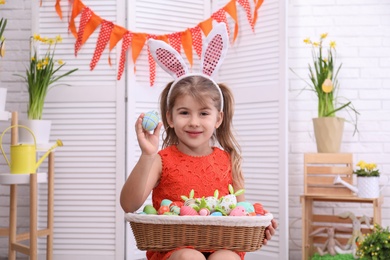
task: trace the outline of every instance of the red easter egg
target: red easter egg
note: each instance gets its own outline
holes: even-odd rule
[[[254,203],[253,205],[255,210],[255,213],[260,215],[264,215],[265,213],[264,209],[263,208],[262,204],[258,203]]]
[[[159,216],[160,215],[162,215],[166,212],[169,212],[170,211],[168,206],[161,206],[158,211]]]

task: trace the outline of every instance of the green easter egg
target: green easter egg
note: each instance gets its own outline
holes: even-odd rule
[[[147,214],[151,214],[156,215],[158,214],[156,209],[151,205],[146,205],[143,210],[143,212],[145,212]]]

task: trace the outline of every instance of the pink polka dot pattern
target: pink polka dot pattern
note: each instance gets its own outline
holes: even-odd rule
[[[77,54],[81,47],[82,43],[83,36],[86,25],[88,23],[92,16],[92,10],[89,8],[87,7],[83,9],[80,20],[79,30],[77,34],[77,39],[75,43],[75,55],[77,58]]]
[[[209,76],[213,73],[219,61],[221,56],[221,52],[223,48],[222,36],[218,34],[212,40],[208,45],[205,53],[204,62],[203,73]]]
[[[117,80],[120,80],[123,73],[126,60],[126,52],[131,44],[133,35],[130,31],[127,31],[123,37],[122,45],[121,54],[119,65]]]
[[[181,52],[181,37],[180,32],[176,32],[168,35],[169,44],[179,53]]]
[[[217,12],[213,13],[211,17],[216,21],[219,22],[224,22],[226,24],[228,35],[230,35],[230,30],[228,24],[227,18],[226,15],[226,11],[225,13],[224,9],[219,9]]]
[[[243,7],[246,13],[248,21],[252,29],[253,32],[254,30],[254,24],[251,13],[250,5],[248,0],[238,0],[237,2]]]
[[[201,58],[202,48],[202,39],[201,28],[198,26],[197,26],[193,28],[190,28],[191,36],[192,36],[193,46],[199,58]]]
[[[113,22],[103,20],[97,42],[95,51],[92,59],[90,64],[90,68],[92,71],[95,67],[100,58],[102,53],[110,38],[111,33],[114,26]]]
[[[154,59],[153,58],[152,54],[151,54],[148,46],[148,54],[149,70],[149,74],[150,86],[153,86],[155,81],[156,75],[156,63]],[[147,35],[149,36],[148,39],[153,38],[153,39],[157,39],[157,36],[153,35]]]
[[[164,49],[160,48],[159,47],[156,51],[156,55],[158,60],[166,67],[171,71],[175,73],[177,77],[179,77],[185,74],[185,70],[184,69],[181,65],[179,60],[176,58],[174,54]]]

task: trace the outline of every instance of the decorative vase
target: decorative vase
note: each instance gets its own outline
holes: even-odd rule
[[[322,117],[318,118],[313,118],[314,133],[315,135],[318,153],[336,153],[340,152],[340,148],[343,134],[344,126],[344,119],[337,117]]]
[[[0,88],[0,112],[4,112],[5,110],[6,99],[7,93],[7,88]]]
[[[26,119],[28,120],[19,120],[19,124],[27,127],[31,129],[34,134],[36,140],[36,144],[39,145],[45,145],[49,144],[51,128],[51,120],[32,120]],[[19,143],[27,143],[31,144],[35,142],[32,135],[28,131],[24,129],[20,129],[19,132]]]

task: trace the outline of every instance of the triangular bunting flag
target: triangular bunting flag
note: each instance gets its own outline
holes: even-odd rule
[[[252,29],[253,32],[254,30],[254,25],[251,13],[249,1],[247,0],[237,0],[239,4],[243,7],[246,13],[248,21]]]
[[[225,11],[223,8],[222,8],[217,11],[218,12],[213,13],[211,17],[216,21],[219,22],[224,22],[226,25],[228,33],[229,36],[230,34],[230,30],[228,24],[228,23]]]
[[[192,43],[195,50],[200,60],[201,56],[202,50],[202,38],[201,29],[198,24],[198,26],[194,27],[195,28],[190,28],[191,33],[192,37]]]
[[[156,63],[154,59],[153,58],[152,54],[150,52],[149,45],[148,47],[148,56],[149,68],[150,82],[150,86],[153,86],[155,81],[156,75]],[[157,39],[157,36],[155,35],[148,35],[147,39]]]
[[[130,31],[127,31],[123,37],[121,53],[119,65],[119,67],[117,79],[120,80],[123,73],[126,59],[126,53],[128,49],[131,44],[132,39],[133,35]]]
[[[180,32],[176,32],[168,35],[169,43],[179,54],[181,51],[181,37]]]
[[[92,16],[92,12],[90,8],[86,7],[82,12],[80,20],[79,30],[77,34],[77,38],[75,44],[75,55],[77,58],[77,54],[81,47],[84,33],[85,28],[87,23],[88,23]]]
[[[236,4],[235,0],[231,0],[224,8],[224,9],[231,17],[234,20],[235,24],[234,34],[233,39],[233,41],[234,43],[238,35],[238,27],[239,29],[238,22],[237,11]]]
[[[109,21],[103,20],[97,42],[94,54],[90,64],[90,68],[92,71],[95,67],[100,58],[102,53],[106,46],[110,38],[111,32],[114,26],[114,24],[113,23]]]
[[[187,30],[181,33],[181,43],[183,47],[184,52],[191,67],[193,66],[193,55],[192,48],[193,44],[192,41],[192,37],[190,29],[187,29]]]

